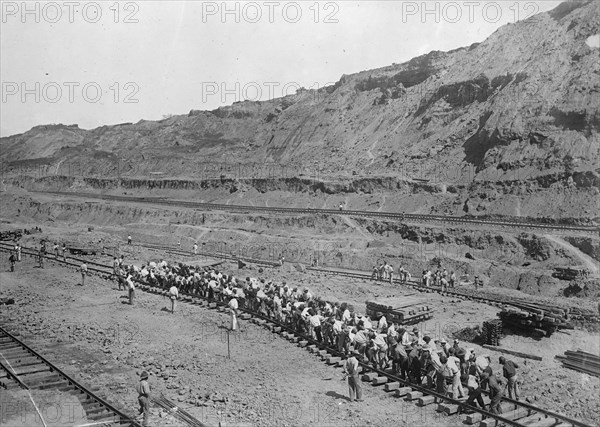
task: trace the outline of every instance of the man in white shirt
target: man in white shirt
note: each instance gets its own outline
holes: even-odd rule
[[[453,395],[454,399],[462,399],[465,395],[464,390],[461,382],[460,375],[460,359],[455,356],[455,349],[450,347],[449,354],[447,364],[451,369],[454,374],[452,386]]]
[[[238,302],[234,295],[230,300],[228,304],[229,310],[230,308],[231,324],[231,331],[236,331],[239,327],[237,318],[238,314]]]
[[[171,302],[171,311],[173,315],[176,306],[176,302],[178,297],[178,289],[174,284],[169,290],[169,294]]]
[[[83,263],[80,268],[81,275],[82,279],[81,285],[83,286],[84,284],[85,278],[87,274],[88,268],[86,264],[84,263]]]
[[[129,298],[129,304],[132,305],[134,300],[135,294],[135,286],[133,281],[132,276],[129,272],[126,279],[127,286],[128,284]]]
[[[351,402],[355,401],[355,400],[359,402],[363,401],[362,396],[362,390],[359,378],[359,373],[360,371],[358,359],[356,358],[360,356],[359,351],[353,350],[351,356],[346,361],[344,365],[344,375],[346,379],[347,377],[349,388],[349,397]]]

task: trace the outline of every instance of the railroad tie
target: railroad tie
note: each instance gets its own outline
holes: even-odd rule
[[[406,395],[408,400],[410,401],[415,400],[423,396],[423,393],[418,391],[411,391]]]
[[[340,357],[332,356],[331,355],[325,358],[326,362],[329,365],[337,365],[341,363],[342,363],[342,359]]]
[[[382,377],[377,377],[372,380],[372,385],[374,386],[378,386],[387,383],[388,379],[388,378],[384,376]]]
[[[412,391],[412,388],[410,387],[401,387],[395,391],[395,396],[398,397],[403,397],[407,395],[408,393]]]
[[[384,389],[385,391],[389,392],[397,390],[400,388],[400,383],[398,382],[390,382],[385,384]]]
[[[417,404],[420,406],[426,406],[435,403],[436,399],[435,396],[434,396],[428,395],[430,396],[424,396],[417,399]]]
[[[369,372],[371,373],[367,373],[362,376],[362,381],[365,382],[370,382],[374,380],[374,379],[378,377],[377,373]]]
[[[552,417],[546,417],[548,418],[543,418],[540,420],[532,424],[528,424],[528,427],[550,427],[555,425],[558,421],[556,418]]]

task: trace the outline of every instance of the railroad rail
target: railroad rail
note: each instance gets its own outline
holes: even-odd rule
[[[485,427],[501,425],[537,427],[592,427],[587,424],[564,415],[520,401],[507,398],[502,399],[502,414],[494,414],[480,408],[471,407],[465,408],[472,412],[465,418],[464,423],[472,425],[479,423],[479,427]],[[400,378],[389,370],[377,369],[361,361],[362,380],[375,386],[384,385],[384,390],[414,402],[423,407],[434,405],[436,411],[450,415],[458,414],[464,402],[442,394],[421,385],[416,385]],[[242,320],[250,320],[280,335],[317,355],[328,364],[337,367],[343,366],[344,355],[337,350],[293,329],[287,325],[245,308],[240,308]],[[226,313],[228,309],[226,303],[195,294],[180,291],[180,301]],[[136,280],[139,289],[155,294],[166,296],[168,291],[160,287]],[[112,274],[112,267],[104,266],[100,268],[93,267],[89,270],[107,278]],[[51,256],[48,260],[69,266],[77,265]],[[38,255],[23,247],[23,255],[36,256]],[[0,250],[9,251],[4,247],[0,246]]]
[[[596,225],[570,225],[535,222],[513,218],[502,220],[482,219],[429,214],[419,214],[350,210],[306,208],[264,207],[260,206],[238,205],[218,204],[146,197],[135,197],[77,192],[39,191],[33,191],[38,193],[85,198],[91,198],[112,201],[152,204],[158,204],[196,209],[213,210],[248,213],[253,212],[261,212],[312,215],[346,215],[358,217],[383,218],[411,222],[439,222],[447,224],[463,224],[482,225],[560,231],[573,231],[600,234],[600,227]]]
[[[121,426],[142,427],[134,419],[116,408],[98,395],[96,391],[85,387],[61,370],[37,352],[2,327],[0,327],[0,378],[5,377],[7,381],[6,386],[10,386],[9,380],[22,389],[31,390],[58,391],[75,395],[81,403],[86,419],[95,425],[112,426]]]

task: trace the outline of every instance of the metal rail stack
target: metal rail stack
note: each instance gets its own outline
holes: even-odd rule
[[[578,350],[576,351],[566,351],[564,356],[556,356],[556,358],[562,361],[563,366],[580,372],[595,376],[600,377],[600,356]]]
[[[194,427],[207,427],[205,424],[195,418],[190,414],[176,405],[165,397],[161,395],[156,397],[150,397],[150,401],[167,412],[178,420],[182,422],[187,426]]]

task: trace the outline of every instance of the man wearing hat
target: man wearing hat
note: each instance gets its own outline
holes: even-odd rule
[[[143,413],[143,426],[146,427],[149,425],[150,407],[149,398],[151,389],[148,380],[149,376],[147,371],[143,371],[140,376],[140,381],[135,389],[138,393],[138,401],[140,406],[139,413],[141,416]]]
[[[347,378],[348,382],[349,390],[349,395],[350,401],[355,401],[355,400],[359,402],[363,401],[362,396],[362,390],[359,378],[359,363],[357,358],[361,354],[356,350],[352,350],[350,357],[346,361],[344,365],[344,378]]]

